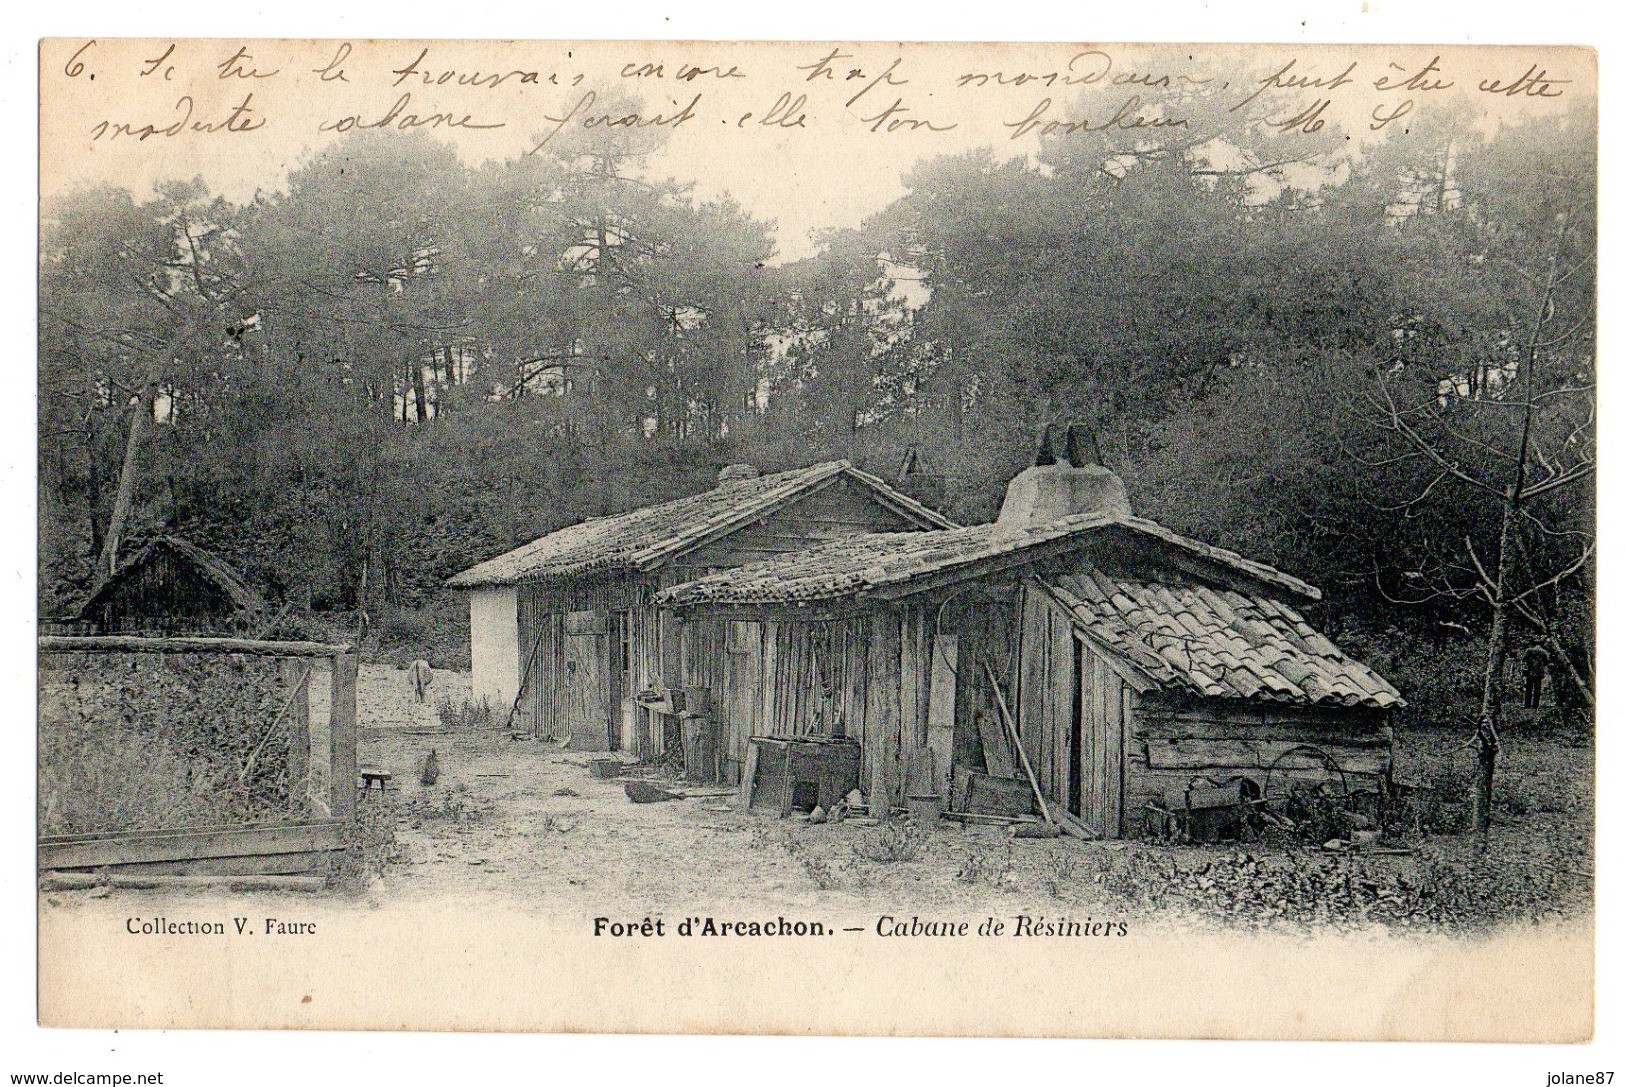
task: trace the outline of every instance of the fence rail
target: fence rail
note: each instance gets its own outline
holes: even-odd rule
[[[105,868],[113,871],[178,874],[285,874],[309,872],[328,854],[345,849],[342,820],[332,819],[302,822],[72,835],[42,836],[38,843],[38,866],[41,871],[95,870]]]
[[[225,654],[237,653],[262,656],[336,658],[355,653],[353,645],[297,641],[275,641],[222,637],[148,637],[132,635],[47,635],[38,636],[38,647],[41,652],[103,652]]]

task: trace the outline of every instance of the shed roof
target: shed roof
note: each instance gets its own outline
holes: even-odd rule
[[[658,597],[668,606],[741,607],[794,604],[828,604],[850,598],[892,598],[923,590],[927,578],[934,584],[1025,564],[1074,549],[1088,538],[1115,536],[1154,544],[1159,550],[1208,562],[1307,600],[1319,599],[1319,590],[1303,581],[1229,551],[1183,537],[1144,518],[1098,513],[1077,515],[1030,527],[989,524],[935,531],[857,535],[763,562],[752,563],[670,588]]]
[[[947,529],[955,523],[843,460],[823,463],[759,477],[733,480],[703,493],[614,515],[592,519],[555,531],[519,548],[462,571],[447,582],[450,587],[468,588],[616,570],[646,570],[761,518],[803,496],[844,479],[861,486],[882,505],[920,525]]]
[[[1108,574],[1090,565],[1070,575],[1044,582],[1088,639],[1127,662],[1159,687],[1180,689],[1196,695],[1316,705],[1392,708],[1406,704],[1397,690],[1367,666],[1351,658],[1289,606],[1267,596],[1217,587],[1178,577],[1157,580]]]
[[[154,538],[132,557],[120,565],[117,571],[97,586],[80,610],[78,618],[88,619],[95,608],[135,573],[163,552],[171,554],[190,567],[204,580],[221,592],[236,610],[256,610],[265,607],[265,600],[230,565],[217,555],[179,537],[162,536]]]

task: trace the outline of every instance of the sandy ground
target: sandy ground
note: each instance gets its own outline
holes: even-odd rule
[[[819,825],[762,811],[741,810],[736,795],[712,795],[654,804],[632,804],[621,781],[596,779],[586,769],[592,755],[530,740],[511,740],[501,728],[448,731],[434,709],[439,699],[463,700],[469,687],[467,674],[440,672],[426,704],[413,705],[407,671],[368,665],[358,687],[362,764],[385,768],[394,774],[390,795],[368,794],[367,803],[387,803],[397,817],[398,858],[369,897],[410,902],[479,899],[544,910],[638,913],[703,904],[778,909],[813,907],[860,913],[880,909],[962,917],[979,913],[1114,914],[1089,875],[1100,852],[1140,848],[1131,844],[1052,840],[1011,840],[1003,827],[970,827],[944,820],[931,829],[921,859],[881,863],[860,855],[857,848],[880,833],[869,819]],[[1539,834],[1547,821],[1573,817],[1544,807],[1548,797],[1570,810],[1592,803],[1591,748],[1508,735],[1500,783],[1536,801],[1497,835],[1506,846]],[[1234,847],[1158,847],[1188,863]],[[434,788],[421,786],[418,769],[432,748],[442,771]],[[1459,744],[1457,737],[1423,736],[1413,742],[1430,749]]]
[[[853,848],[880,832],[869,819],[819,825],[769,812],[740,810],[737,795],[699,796],[656,804],[632,804],[621,781],[595,779],[586,768],[591,755],[529,740],[511,741],[501,729],[444,732],[432,705],[412,705],[406,671],[368,667],[358,688],[362,764],[388,769],[394,776],[387,801],[374,791],[365,802],[391,804],[398,816],[399,859],[371,893],[387,900],[499,899],[553,911],[604,911],[619,904],[630,912],[722,903],[771,909],[808,907],[931,910],[943,916],[971,916],[978,910],[1041,913],[1088,905],[1090,888],[1075,884],[1054,895],[1049,885],[1057,869],[1086,851],[1118,848],[1068,839],[1011,841],[1002,827],[964,827],[944,821],[931,831],[921,860],[880,863],[859,856]],[[439,672],[430,700],[464,697],[467,675]],[[958,876],[973,853],[1000,869],[1008,853],[1010,872],[969,881]],[[433,748],[442,772],[434,788],[419,784],[420,766]]]

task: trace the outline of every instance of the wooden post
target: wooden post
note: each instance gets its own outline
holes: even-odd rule
[[[929,706],[927,716],[927,746],[933,753],[935,762],[936,792],[945,797],[949,795],[949,777],[954,755],[954,728],[958,659],[958,637],[954,635],[938,635],[932,640],[933,656],[930,673]]]
[[[280,661],[280,671],[285,682],[297,684],[288,718],[289,747],[288,764],[288,793],[290,805],[296,807],[307,802],[309,794],[310,743],[309,667],[296,659],[285,658]]]
[[[330,782],[331,814],[338,819],[348,817],[355,809],[357,785],[356,681],[359,663],[358,656],[352,652],[334,658],[333,663],[330,711]]]
[[[901,793],[899,766],[900,754],[900,684],[899,661],[901,646],[901,625],[896,612],[882,611],[873,616],[869,647],[869,664],[867,678],[865,740],[865,761],[870,764],[871,782],[869,798],[870,815],[883,819],[888,816],[893,802]]]
[[[910,607],[903,613],[900,633],[899,656],[899,749],[898,797],[904,801],[911,789],[929,790],[932,785],[917,780],[919,772],[918,753],[923,741],[923,724],[917,717],[918,699],[923,669],[919,658],[917,637],[919,608]]]
[[[739,794],[741,799],[741,810],[748,812],[754,795],[756,774],[758,759],[758,745],[753,742],[747,742],[747,749],[740,784]]]

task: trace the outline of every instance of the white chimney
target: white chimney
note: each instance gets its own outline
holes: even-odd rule
[[[1092,434],[1082,427],[1051,426],[1044,428],[1035,465],[1023,471],[1010,482],[996,523],[1002,528],[1023,529],[1082,514],[1098,514],[1111,517],[1128,517],[1133,515],[1125,486],[1117,475],[1098,463],[1098,454]]]

